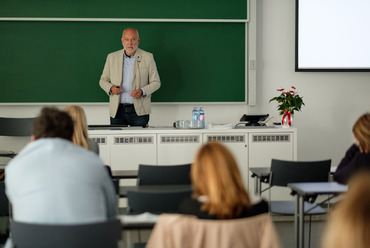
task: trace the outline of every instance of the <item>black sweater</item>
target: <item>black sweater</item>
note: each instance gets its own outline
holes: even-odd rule
[[[370,153],[365,153],[360,151],[357,145],[353,144],[347,151],[344,158],[342,160],[338,166],[336,171],[333,176],[334,180],[342,184],[347,184],[350,177],[356,172],[362,170],[370,170]]]
[[[217,216],[211,215],[207,212],[201,210],[201,207],[202,203],[197,200],[192,198],[188,198],[188,199],[183,200],[179,207],[179,213],[185,214],[194,215],[200,219],[218,219]],[[262,200],[262,201],[256,204],[252,205],[251,209],[244,208],[242,214],[235,218],[241,218],[250,217],[268,212],[268,204],[267,202]]]

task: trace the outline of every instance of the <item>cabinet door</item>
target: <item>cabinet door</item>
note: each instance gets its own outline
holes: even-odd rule
[[[273,158],[279,159],[294,160],[294,144],[293,133],[249,133],[249,167],[270,167],[272,157]]]
[[[247,150],[247,134],[243,133],[207,133],[203,135],[204,143],[211,141],[215,141],[222,142],[233,154],[236,160],[239,167],[240,172],[245,185],[247,186],[249,178],[248,177],[248,167],[247,163],[248,159],[247,160],[248,155]]]
[[[108,135],[89,135],[89,137],[95,141],[99,146],[99,156],[105,165],[109,165],[111,164],[110,149],[110,145],[112,142],[112,137]]]
[[[271,163],[271,159],[292,160],[296,159],[294,152],[295,151],[294,146],[294,133],[290,132],[284,133],[249,133],[249,167],[270,167]],[[284,195],[289,195],[289,189],[275,189],[271,193],[272,199],[276,199],[287,200],[287,198],[280,198]],[[254,180],[250,180],[249,186],[249,190],[250,194],[254,194],[255,185],[254,184]],[[265,193],[264,197],[268,197],[268,193]],[[251,179],[251,174],[249,171],[249,176]]]
[[[201,134],[158,134],[158,147],[157,145],[158,153],[158,157],[157,159],[158,165],[172,165],[179,164],[192,163],[194,159],[196,153],[199,148],[202,144],[202,138]]]
[[[111,150],[111,170],[137,170],[139,164],[156,164],[156,134],[128,134],[126,135],[113,135],[112,139]]]

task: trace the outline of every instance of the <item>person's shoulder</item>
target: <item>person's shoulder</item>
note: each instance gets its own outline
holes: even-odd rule
[[[91,175],[96,175],[101,174],[101,171],[105,170],[104,165],[102,161],[98,155],[94,152],[86,149],[86,148],[74,145],[76,146],[67,152],[66,151],[66,155],[68,154],[71,160],[71,163],[78,165],[77,167],[83,172],[89,171],[90,176]]]
[[[140,55],[144,57],[146,56],[149,57],[153,57],[153,54],[144,50],[143,50],[139,48],[138,48],[136,53],[138,54],[136,55]]]
[[[262,199],[258,202],[252,205],[252,208],[262,213],[267,213],[269,211],[268,202]]]
[[[359,153],[356,153],[355,157],[356,163],[358,167],[370,168],[370,153],[361,152],[357,152]]]
[[[262,214],[268,213],[269,209],[268,208],[268,203],[264,200],[260,200],[260,201],[253,204],[251,208],[246,211],[243,215],[243,217],[250,217]]]
[[[116,51],[115,51],[108,54],[108,57],[123,56],[123,51],[125,50],[121,49]]]

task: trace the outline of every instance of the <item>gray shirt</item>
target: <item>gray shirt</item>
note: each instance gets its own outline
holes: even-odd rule
[[[13,218],[19,221],[35,223],[47,223],[51,224],[72,223],[85,223],[102,221],[116,216],[116,200],[114,186],[99,157],[95,154],[81,147],[75,146],[72,142],[58,138],[43,138],[29,144],[6,166],[6,193],[13,207]]]

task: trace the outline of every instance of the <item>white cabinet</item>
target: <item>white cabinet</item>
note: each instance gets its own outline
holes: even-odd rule
[[[167,133],[163,134],[158,134],[157,157],[157,165],[172,165],[179,164],[192,163],[195,155],[197,151],[202,144],[202,137],[201,133],[192,133],[194,134],[180,133],[176,134],[172,133]]]
[[[223,143],[227,147],[228,147],[233,154],[239,167],[240,172],[245,185],[246,187],[248,184],[248,179],[249,181],[248,174],[248,151],[247,147],[248,141],[246,133],[223,133],[217,132],[219,133],[207,133],[203,134],[203,139],[205,143],[209,141],[217,141]]]
[[[254,192],[254,185],[249,172],[249,167],[269,167],[271,163],[271,158],[291,160],[297,160],[297,130],[294,128],[258,128],[252,128],[223,130],[203,129],[185,130],[170,128],[157,129],[155,128],[123,128],[120,130],[89,130],[89,136],[99,143],[100,151],[100,156],[105,164],[110,165],[112,170],[136,170],[139,164],[167,165],[176,164],[192,163],[197,152],[201,145],[209,141],[214,140],[222,142],[231,150],[235,157],[239,166],[245,185],[249,187],[249,192]]]
[[[296,133],[289,131],[285,132],[279,131],[281,132],[261,133],[255,132],[249,134],[249,159],[248,163],[250,168],[255,167],[270,167],[271,163],[271,159],[292,160],[297,160],[296,143]],[[271,195],[281,199],[280,195],[289,195],[289,193],[283,194],[280,189],[274,189]],[[250,193],[254,192],[255,187],[254,182],[251,177],[251,173],[248,172],[250,180],[249,183],[249,191]],[[263,196],[268,197],[267,191]]]
[[[249,134],[249,167],[269,167],[271,163],[271,158],[292,160],[294,157],[294,137],[293,133],[289,132],[275,133],[260,133],[257,132]]]
[[[113,136],[106,134],[102,134],[100,135],[89,135],[91,139],[98,143],[99,147],[99,155],[105,165],[110,165],[111,163],[111,145],[113,141]]]
[[[111,160],[110,167],[111,165],[111,170],[137,170],[139,164],[156,164],[156,134],[143,133],[141,134],[131,134],[119,135],[117,134],[112,136],[112,141],[110,146]]]

